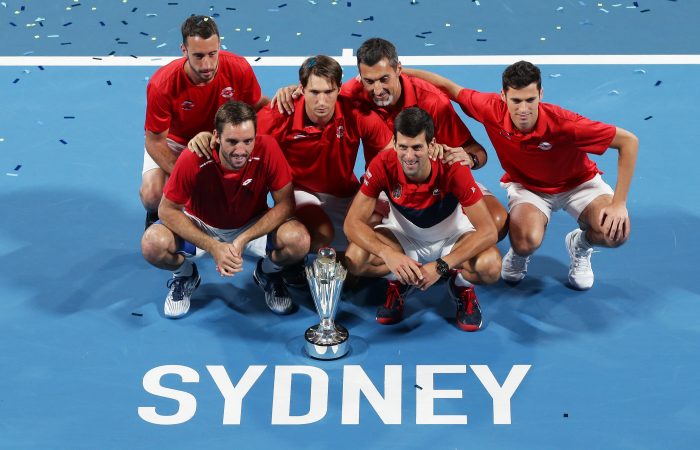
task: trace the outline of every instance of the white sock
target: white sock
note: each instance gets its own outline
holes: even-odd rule
[[[193,263],[189,259],[185,259],[183,263],[177,270],[173,271],[173,277],[184,277],[191,276],[193,272]]]
[[[284,266],[280,266],[273,262],[269,256],[266,256],[263,260],[262,265],[262,269],[263,273],[268,273],[266,274],[280,272]]]
[[[453,283],[457,286],[462,287],[469,287],[473,286],[473,284],[464,278],[460,272],[455,278],[455,282]]]

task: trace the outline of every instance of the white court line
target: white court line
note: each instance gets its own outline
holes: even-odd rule
[[[526,60],[539,65],[700,65],[700,55],[486,55],[478,56],[456,55],[448,56],[404,56],[400,58],[403,64],[411,66],[443,66],[508,65],[519,60]],[[178,57],[140,56],[136,58],[129,56],[102,56],[98,57],[82,56],[5,56],[0,58],[0,66],[92,66],[96,67],[113,66],[162,66]],[[299,67],[306,57],[249,56],[245,58],[254,66]],[[352,66],[357,63],[351,49],[343,49],[341,56],[333,56],[341,65]]]

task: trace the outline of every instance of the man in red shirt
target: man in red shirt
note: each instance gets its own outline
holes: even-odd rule
[[[425,71],[410,70],[411,74],[424,78],[442,89],[461,106],[464,112],[484,125],[505,172],[500,183],[507,190],[510,212],[509,234],[512,247],[503,259],[502,278],[510,282],[518,282],[525,277],[529,258],[540,246],[552,211],[564,209],[578,221],[578,228],[567,234],[565,242],[571,261],[568,280],[575,289],[587,289],[593,286],[594,276],[590,262],[593,245],[615,248],[626,242],[630,233],[630,223],[626,203],[638,151],[638,140],[632,133],[621,128],[591,120],[557,106],[542,102],[541,71],[530,62],[520,61],[505,69],[502,79],[503,88],[500,94],[487,94],[464,88],[445,78]],[[604,182],[596,165],[588,158],[587,153],[601,155],[610,147],[618,149],[618,173],[615,191]]]
[[[397,115],[394,125],[394,151],[381,152],[370,164],[363,178],[363,183],[347,215],[345,223],[345,231],[350,241],[346,255],[349,272],[364,276],[384,276],[389,278],[386,303],[378,309],[376,320],[382,324],[398,323],[403,317],[404,300],[413,286],[425,290],[442,277],[449,278],[449,291],[457,305],[456,324],[465,331],[478,331],[482,322],[481,311],[471,283],[494,283],[498,279],[501,261],[497,246],[497,231],[478,187],[468,167],[458,164],[450,165],[428,158],[428,149],[435,145],[434,128],[430,115],[420,108],[410,107]],[[369,222],[377,200],[382,191],[390,198],[390,213],[380,224],[373,228]]]
[[[274,313],[287,314],[293,311],[292,300],[282,280],[280,273],[284,266],[300,261],[309,251],[309,236],[302,224],[290,218],[294,208],[291,171],[276,141],[268,136],[256,135],[256,117],[254,109],[246,103],[231,100],[218,109],[215,120],[214,143],[216,147],[210,160],[185,151],[178,159],[164,189],[164,193],[158,210],[162,223],[157,222],[146,230],[142,239],[142,253],[147,261],[161,269],[173,271],[173,277],[169,284],[170,290],[165,302],[164,313],[169,318],[182,317],[189,309],[191,295],[201,281],[196,266],[190,258],[207,252],[213,255],[220,276],[232,276],[243,270],[243,252],[260,257],[254,272],[254,280],[265,291],[266,304]],[[271,209],[266,205],[268,192],[276,203]]]
[[[371,38],[364,42],[357,51],[357,60],[359,76],[346,82],[340,92],[340,98],[346,97],[362,108],[373,110],[383,119],[388,129],[392,132],[395,118],[404,109],[417,106],[429,113],[434,121],[436,140],[441,146],[443,159],[450,164],[464,159],[473,171],[486,165],[487,155],[482,146],[474,139],[466,126],[456,113],[449,99],[438,89],[423,80],[404,75],[395,46],[389,41],[379,38]],[[478,184],[485,196],[484,200],[499,231],[499,239],[503,238],[507,231],[507,214],[505,209],[486,187]],[[278,90],[270,106],[278,105],[278,110],[290,113],[294,111],[293,99],[298,93],[294,85]]]
[[[244,58],[219,49],[220,41],[218,29],[213,19],[207,16],[191,16],[182,25],[182,57],[157,70],[147,85],[147,102],[145,126],[145,147],[140,196],[147,213],[147,226],[157,219],[157,210],[161,199],[163,187],[182,149],[195,134],[203,130],[210,130],[218,107],[229,100],[238,100],[248,103],[258,109],[268,102],[267,98],[261,95],[261,89],[251,67]]]
[[[329,245],[343,252],[347,246],[347,240],[343,231],[343,225],[348,207],[360,185],[353,171],[361,140],[364,148],[365,161],[369,162],[382,150],[391,148],[392,135],[378,115],[371,111],[357,110],[349,100],[338,96],[342,77],[342,67],[332,58],[322,54],[305,60],[299,70],[299,79],[304,95],[294,100],[295,110],[291,115],[279,112],[276,108],[265,108],[258,113],[258,133],[268,134],[277,140],[292,170],[296,208],[294,216],[305,225],[311,237],[311,252]],[[205,156],[208,152],[209,135],[201,132],[189,145],[191,150]],[[301,284],[292,273],[284,273],[287,280],[294,285]]]

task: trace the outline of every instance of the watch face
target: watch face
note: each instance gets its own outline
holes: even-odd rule
[[[436,268],[437,272],[443,276],[445,276],[449,274],[449,267],[446,262],[445,263],[442,259],[438,259],[436,262]]]

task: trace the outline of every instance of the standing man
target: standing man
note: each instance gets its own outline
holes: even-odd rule
[[[256,113],[252,107],[243,102],[234,101],[223,104],[215,116],[214,144],[216,148],[211,159],[202,158],[187,151],[179,158],[165,187],[163,197],[158,211],[162,221],[148,228],[142,237],[142,252],[146,260],[158,268],[174,272],[169,284],[170,290],[164,305],[164,314],[171,318],[181,317],[188,312],[192,294],[201,281],[197,269],[190,258],[208,252],[215,258],[217,271],[223,276],[232,276],[242,271],[244,252],[257,256],[267,255],[258,261],[253,275],[256,282],[264,291],[267,306],[275,313],[287,314],[293,311],[292,300],[281,278],[281,271],[284,266],[300,261],[309,251],[309,236],[302,224],[290,218],[294,208],[293,192],[290,169],[277,143],[270,136],[256,136]],[[268,192],[276,203],[270,210],[267,205]]]
[[[157,212],[165,183],[180,153],[189,140],[198,132],[211,129],[215,114],[219,106],[230,100],[239,100],[254,106],[257,110],[270,101],[261,94],[261,89],[251,67],[244,58],[225,51],[220,51],[219,31],[213,19],[207,16],[190,16],[182,25],[182,57],[158,69],[148,84],[145,129],[145,146],[140,197],[147,212],[146,227],[158,219]]]
[[[506,68],[502,77],[502,90],[500,94],[483,93],[462,87],[444,77],[424,71],[409,70],[413,74],[433,83],[460,104],[465,113],[484,125],[505,172],[500,183],[507,190],[510,212],[509,232],[511,248],[503,259],[502,279],[516,284],[525,277],[530,256],[540,247],[551,213],[564,208],[578,223],[578,227],[566,235],[565,244],[571,260],[568,279],[572,287],[582,290],[592,288],[594,277],[590,262],[593,246],[615,248],[626,242],[630,234],[630,221],[626,204],[638,152],[638,140],[635,135],[619,127],[591,120],[554,105],[541,102],[543,92],[539,67],[525,61],[519,61]],[[602,155],[610,146],[618,151],[618,171],[615,191],[603,181],[596,164],[588,158],[587,153]]]
[[[481,327],[482,319],[480,307],[471,283],[495,283],[500,271],[500,255],[496,247],[497,231],[478,187],[468,167],[458,164],[450,165],[428,158],[428,149],[435,145],[434,128],[430,115],[420,108],[412,107],[399,112],[394,123],[394,151],[381,152],[370,164],[364,176],[363,183],[348,213],[345,223],[345,231],[350,241],[346,256],[349,271],[354,275],[388,277],[387,301],[378,309],[376,320],[382,324],[393,324],[402,320],[405,298],[413,286],[425,290],[442,277],[449,278],[448,289],[457,306],[456,321],[459,328],[466,331],[476,331]],[[370,224],[370,218],[381,191],[391,199],[389,216],[373,229]]]

